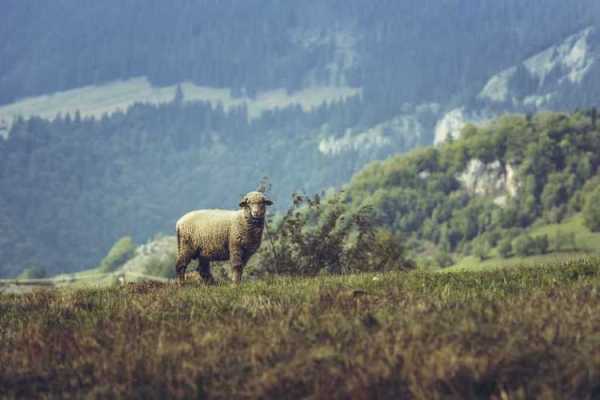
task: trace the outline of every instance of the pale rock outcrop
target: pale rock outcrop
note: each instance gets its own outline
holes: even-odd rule
[[[514,167],[509,164],[503,165],[498,161],[487,164],[478,159],[471,159],[464,172],[458,178],[467,192],[473,195],[493,197],[495,203],[501,206],[505,205],[508,199],[516,196],[519,186]]]
[[[434,143],[439,144],[444,142],[451,138],[455,139],[459,138],[462,130],[467,123],[474,123],[480,125],[484,124],[488,121],[493,118],[493,114],[487,111],[471,112],[466,111],[464,107],[459,107],[448,112],[435,124],[435,130]]]

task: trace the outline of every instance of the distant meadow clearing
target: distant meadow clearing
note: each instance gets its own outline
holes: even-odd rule
[[[34,116],[52,120],[59,114],[63,115],[79,113],[83,117],[93,117],[98,118],[118,111],[125,112],[131,106],[137,103],[162,104],[174,101],[178,85],[185,101],[205,101],[216,107],[220,105],[226,110],[235,107],[246,106],[249,118],[257,118],[265,111],[298,104],[305,112],[326,102],[339,100],[361,94],[361,89],[344,86],[335,87],[317,86],[306,88],[290,94],[283,89],[260,92],[253,98],[242,95],[234,96],[230,89],[199,86],[190,82],[160,87],[152,86],[146,77],[137,77],[99,85],[92,85],[51,94],[26,98],[7,105],[0,106],[0,121],[4,120],[9,126],[18,117],[28,118]]]

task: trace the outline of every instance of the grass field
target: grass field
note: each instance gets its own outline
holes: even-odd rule
[[[21,295],[0,295],[0,395],[5,398],[57,397],[116,398],[407,398],[424,399],[447,398],[600,398],[600,258],[589,257],[526,268],[509,268],[480,272],[433,273],[413,272],[306,278],[281,278],[247,283],[239,287],[147,283],[97,289],[71,289],[43,290]]]

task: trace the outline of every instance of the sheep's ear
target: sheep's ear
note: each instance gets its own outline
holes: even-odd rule
[[[267,199],[265,199],[264,203],[269,206],[273,205],[273,202],[271,200]]]
[[[246,207],[248,205],[247,198],[243,198],[239,204],[240,207]]]

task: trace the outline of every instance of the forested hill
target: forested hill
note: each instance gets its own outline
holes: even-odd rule
[[[485,259],[493,250],[504,256],[513,254],[512,244],[524,243],[523,255],[536,253],[538,244],[525,234],[533,225],[557,224],[581,212],[587,229],[600,232],[600,129],[597,110],[591,110],[569,114],[557,113],[542,113],[534,115],[507,115],[482,126],[467,125],[463,130],[461,138],[439,146],[421,149],[380,162],[374,162],[355,175],[346,188],[348,200],[355,209],[367,205],[373,207],[381,223],[397,232],[402,232],[414,255],[430,255],[442,262],[450,253],[461,256],[473,254]],[[540,245],[540,252],[549,251],[549,245],[547,236]]]
[[[0,105],[25,97],[146,75],[152,83],[160,86],[188,80],[200,85],[231,88],[238,93],[254,94],[258,91],[275,88],[299,89],[308,85],[341,84],[364,88],[367,95],[384,96],[396,107],[404,102],[444,101],[451,96],[461,104],[492,75],[600,20],[600,4],[595,0],[568,2],[557,0],[452,1],[429,0],[417,2],[389,0],[370,2],[359,0],[311,0],[300,2],[269,0],[211,0],[167,2],[160,0],[51,1],[5,0],[0,8]]]

